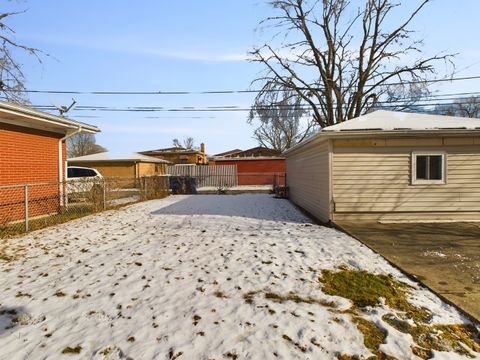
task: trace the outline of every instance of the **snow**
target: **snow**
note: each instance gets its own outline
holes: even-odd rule
[[[471,130],[480,129],[478,119],[474,119],[462,117],[442,116],[429,114],[413,113],[380,110],[337,124],[323,128],[321,132],[338,131],[367,130],[382,130],[386,131],[403,130],[422,130],[459,129],[467,129]]]
[[[339,354],[355,354],[366,357],[371,355],[350,316],[323,305],[291,302],[275,303],[258,294],[251,305],[242,297],[249,291],[269,291],[284,295],[293,290],[297,295],[336,302],[338,311],[350,307],[348,300],[323,293],[318,279],[321,269],[336,269],[343,265],[377,273],[388,274],[415,287],[412,303],[432,310],[434,323],[461,323],[467,320],[433,294],[410,280],[380,257],[354,239],[334,229],[313,224],[286,200],[263,194],[244,195],[213,195],[177,196],[135,204],[119,210],[105,212],[10,240],[8,251],[19,256],[17,260],[0,263],[0,359],[55,359],[64,357],[106,359],[173,359],[223,359],[237,354],[239,359],[333,359]],[[389,327],[384,352],[405,359],[412,338]],[[369,319],[388,327],[381,319],[383,308],[369,314]],[[79,355],[61,355],[62,349],[82,347]],[[307,349],[305,353],[284,339],[285,335]],[[18,323],[12,325],[13,311],[17,311]],[[439,358],[447,355],[437,352]]]
[[[436,257],[443,258],[447,257],[447,255],[441,252],[437,251],[424,251],[423,254],[423,256],[428,257]]]

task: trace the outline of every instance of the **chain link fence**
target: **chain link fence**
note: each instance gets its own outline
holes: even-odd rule
[[[123,206],[129,204],[141,201],[162,198],[169,195],[169,176],[150,176],[139,178],[110,178],[76,179],[61,183],[40,183],[0,186],[0,238],[34,230],[57,224],[89,214]]]

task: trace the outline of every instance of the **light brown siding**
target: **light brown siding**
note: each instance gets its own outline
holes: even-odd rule
[[[473,144],[473,139],[460,140],[456,139],[440,138],[427,141],[411,139],[403,143],[400,138],[395,141],[387,140],[386,145],[363,147],[359,144],[349,147],[340,147],[346,143],[336,144],[333,151],[332,179],[335,220],[375,219],[394,220],[480,220],[480,148],[476,146],[461,145],[431,146],[440,139],[440,144]],[[427,151],[446,151],[446,184],[411,185],[411,152],[416,150]]]
[[[145,176],[162,175],[166,173],[166,166],[165,164],[157,163],[152,163],[140,162],[142,163],[138,163],[138,169],[139,173],[138,176],[140,177]]]
[[[289,197],[291,201],[305,210],[320,220],[326,222],[330,220],[330,211],[329,170],[330,162],[329,141],[325,140],[322,142],[313,142],[287,155],[286,161],[287,185],[289,188]]]
[[[102,176],[107,177],[135,177],[135,164],[132,162],[114,162],[116,161],[108,162],[102,161],[94,162],[96,161],[82,162],[75,162],[69,161],[68,164],[70,166],[75,166],[90,167],[94,168],[98,170]]]

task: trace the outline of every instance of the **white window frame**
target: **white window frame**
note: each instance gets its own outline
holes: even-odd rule
[[[411,181],[412,185],[428,185],[432,184],[443,185],[447,183],[447,159],[446,152],[442,151],[413,151],[411,157]],[[417,156],[442,156],[442,180],[433,180],[417,179],[416,169],[417,161]]]

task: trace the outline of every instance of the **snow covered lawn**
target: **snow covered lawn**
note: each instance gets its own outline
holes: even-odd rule
[[[372,353],[365,345],[363,336],[359,329],[359,316],[381,328],[386,338],[379,350],[400,360],[414,358],[412,336],[399,330],[383,319],[393,311],[386,304],[350,311],[351,303],[347,298],[322,293],[321,270],[357,269],[379,274],[387,274],[414,287],[410,301],[413,305],[426,307],[432,314],[431,324],[468,323],[455,309],[444,303],[429,291],[420,288],[359,242],[336,230],[313,224],[285,200],[275,199],[268,195],[178,196],[136,204],[116,211],[109,211],[9,240],[6,252],[15,258],[10,261],[0,261],[0,359],[59,359],[64,358],[131,359],[331,359],[356,355],[366,358]],[[462,355],[433,350],[432,354],[438,358],[451,359]]]

